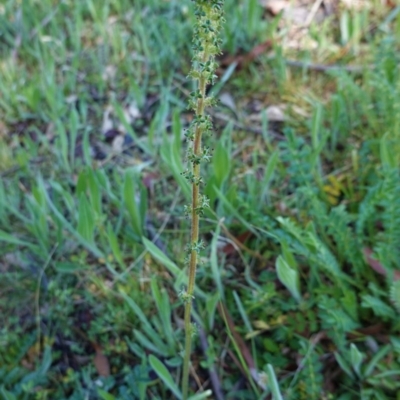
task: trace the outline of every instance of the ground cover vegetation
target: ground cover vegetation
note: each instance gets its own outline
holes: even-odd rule
[[[200,251],[192,313],[198,331],[192,340],[189,392],[193,399],[398,399],[400,366],[400,186],[399,175],[400,147],[400,7],[391,1],[225,1],[217,83],[206,90],[220,101],[210,112],[215,136],[204,139],[212,154],[211,162],[202,166],[202,189],[211,206],[204,210],[199,234],[206,247]],[[186,245],[190,226],[184,207],[191,201],[191,186],[182,174],[186,167],[187,131],[194,117],[186,102],[196,86],[187,76],[191,68],[194,11],[191,1],[136,0],[30,1],[4,0],[0,5],[0,387],[1,399],[157,399],[184,398],[180,386],[183,371],[184,325],[182,294],[187,287]]]

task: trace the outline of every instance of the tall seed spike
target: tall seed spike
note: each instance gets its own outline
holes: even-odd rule
[[[188,107],[194,110],[195,116],[186,136],[189,140],[190,149],[188,153],[189,169],[185,171],[184,175],[192,185],[192,204],[185,209],[190,212],[191,222],[191,239],[188,247],[189,263],[189,270],[188,287],[185,293],[185,328],[185,345],[183,366],[182,391],[184,400],[188,399],[189,377],[189,369],[192,337],[194,331],[191,322],[191,312],[195,283],[196,270],[198,262],[198,256],[204,245],[199,238],[199,217],[204,213],[204,209],[209,206],[208,198],[200,194],[200,186],[202,179],[200,173],[201,161],[210,161],[210,151],[206,146],[203,151],[201,141],[203,133],[209,133],[212,129],[212,123],[210,117],[205,115],[205,108],[216,103],[214,98],[205,96],[207,84],[214,83],[216,77],[215,72],[217,65],[215,61],[215,56],[220,53],[220,41],[218,37],[223,19],[223,0],[194,0],[195,6],[196,24],[194,28],[193,49],[194,53],[192,70],[189,77],[198,82],[198,88],[191,96]]]

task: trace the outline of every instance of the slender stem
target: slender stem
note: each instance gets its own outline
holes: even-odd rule
[[[197,251],[192,248],[190,255],[188,287],[187,292],[187,301],[185,305],[184,324],[185,322],[185,351],[184,356],[182,385],[183,399],[186,400],[188,395],[188,388],[191,346],[192,333],[191,322],[191,317],[192,301],[194,293],[195,280],[197,264]],[[194,183],[192,183],[192,195],[191,218],[192,225],[191,236],[191,244],[197,243],[199,239],[199,215],[197,211],[199,204],[199,192],[200,164],[193,164]],[[196,116],[203,116],[204,112],[204,101],[206,89],[206,82],[205,78],[200,78],[199,83],[199,88],[201,96],[197,101]],[[193,154],[198,157],[201,153],[201,141],[202,131],[198,125],[195,130],[195,136],[193,142]],[[205,62],[208,56],[205,50],[204,57]]]
[[[208,84],[212,84],[216,77],[215,72],[216,68],[215,57],[219,52],[219,41],[217,37],[223,17],[222,12],[223,0],[193,0],[196,4],[196,16],[197,22],[195,27],[193,40],[194,60],[191,76],[198,81],[198,89],[191,94],[192,100],[190,104],[196,115],[187,134],[187,139],[193,142],[192,147],[188,149],[188,161],[192,164],[190,168],[183,173],[192,186],[192,201],[189,207],[185,206],[185,210],[191,218],[191,236],[188,251],[189,261],[188,284],[187,291],[181,294],[185,304],[184,320],[185,324],[185,339],[182,384],[183,400],[188,399],[190,358],[194,329],[191,322],[192,301],[194,297],[195,279],[199,252],[202,247],[202,243],[199,239],[199,219],[208,203],[208,199],[204,196],[200,196],[201,170],[201,162],[210,161],[209,148],[202,149],[202,132],[211,132],[212,128],[211,120],[204,115],[206,106],[212,104],[211,98],[206,97],[206,88]]]

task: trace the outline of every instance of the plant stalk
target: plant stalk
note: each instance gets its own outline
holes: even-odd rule
[[[197,251],[192,248],[190,255],[188,284],[187,293],[188,298],[185,307],[184,321],[185,327],[185,350],[183,368],[183,378],[182,385],[183,399],[187,400],[190,362],[192,332],[191,319],[192,300],[194,296],[194,290],[197,265]],[[195,164],[193,167],[193,173],[195,181],[192,185],[192,195],[191,218],[191,222],[192,226],[191,231],[191,243],[197,243],[199,239],[199,215],[197,211],[199,204],[199,185],[195,183],[200,179],[200,164]],[[204,116],[204,100],[206,88],[206,81],[204,78],[200,78],[199,83],[199,89],[202,97],[197,101],[196,116]],[[201,152],[201,141],[202,131],[198,125],[195,130],[195,137],[193,143],[193,154],[196,156],[200,156]],[[207,58],[207,52],[205,52],[204,56],[205,62]]]
[[[218,34],[222,20],[222,0],[194,0],[196,7],[196,17],[197,21],[194,32],[193,43],[194,54],[193,67],[190,74],[193,79],[198,81],[197,90],[191,94],[190,106],[196,114],[185,136],[192,144],[188,149],[188,161],[192,166],[182,174],[192,184],[192,193],[191,206],[185,207],[187,215],[191,218],[191,230],[190,243],[188,247],[189,268],[188,275],[188,284],[186,292],[182,293],[182,297],[185,304],[184,320],[185,330],[185,339],[182,384],[182,392],[184,400],[188,399],[190,359],[194,327],[191,322],[192,303],[194,296],[196,271],[198,262],[199,253],[203,246],[199,238],[199,220],[208,204],[208,199],[200,194],[201,172],[201,163],[210,161],[209,148],[202,149],[202,133],[211,133],[212,125],[210,118],[205,115],[205,108],[213,104],[212,98],[206,96],[207,85],[213,83],[216,77],[215,72],[217,65],[214,60],[219,51],[219,43]]]

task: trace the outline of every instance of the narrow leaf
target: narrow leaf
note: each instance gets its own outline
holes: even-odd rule
[[[219,265],[218,261],[217,250],[218,239],[220,235],[220,228],[221,228],[220,224],[217,224],[217,227],[212,240],[211,247],[211,253],[210,258],[211,268],[215,284],[216,284],[218,293],[219,293],[222,299],[224,298],[224,294],[223,287],[221,279],[221,274]]]
[[[23,240],[21,240],[12,235],[0,230],[0,243],[1,241],[6,242],[12,244],[23,246],[28,246],[26,247],[34,248],[34,245],[30,243]]]
[[[63,273],[73,273],[84,270],[84,269],[81,265],[71,262],[56,262],[54,265],[55,268],[58,272]]]
[[[336,359],[336,360],[341,368],[350,378],[354,379],[354,375],[350,367],[345,359],[337,352],[335,352],[334,355]]]
[[[213,169],[216,179],[218,188],[220,188],[222,184],[228,176],[230,172],[230,167],[231,163],[229,157],[228,151],[227,151],[226,147],[222,141],[219,141],[213,157]]]
[[[168,370],[162,362],[154,356],[150,354],[149,359],[149,361],[151,366],[158,376],[164,383],[173,393],[178,399],[182,399],[182,395],[178,387],[174,381]]]
[[[137,203],[140,198],[140,193],[135,182],[135,178],[131,171],[127,171],[125,175],[123,190],[123,194],[125,206],[128,211],[130,217],[130,221],[133,229],[136,235],[142,236],[144,216],[140,215],[140,208]]]
[[[361,352],[358,349],[355,344],[351,343],[350,348],[350,359],[353,369],[359,377],[361,375],[360,371],[360,367],[363,360],[363,356]]]
[[[107,236],[109,243],[110,246],[114,256],[118,263],[123,267],[124,265],[122,254],[120,248],[116,234],[115,234],[111,224],[109,223],[107,227]]]
[[[65,228],[73,235],[90,251],[99,258],[103,257],[103,253],[98,249],[96,245],[88,241],[81,235],[76,231],[59,210],[55,206],[48,195],[48,194],[45,190],[46,199],[48,204],[55,216],[58,220],[63,226]],[[40,177],[40,184],[44,185],[42,180]]]
[[[278,382],[272,365],[271,364],[267,364],[267,368],[268,384],[271,390],[273,398],[273,400],[283,400],[282,394],[281,394]]]
[[[88,170],[87,178],[90,198],[91,204],[97,216],[100,216],[102,212],[101,194],[101,190],[100,185],[96,178],[95,173],[92,169]]]
[[[149,335],[150,336],[156,338],[158,337],[157,333],[153,328],[150,323],[148,319],[145,315],[141,309],[132,298],[122,291],[120,291],[120,292],[122,296],[128,304],[131,309],[133,310],[134,314],[138,317],[142,324],[142,329],[146,331]]]
[[[12,393],[8,391],[4,388],[1,388],[0,392],[4,397],[5,400],[17,400],[17,397]]]
[[[295,299],[299,302],[301,301],[301,295],[299,289],[299,277],[297,271],[293,270],[284,259],[282,256],[279,256],[276,262],[276,268],[278,277],[281,282],[290,292]]]
[[[177,276],[181,271],[176,264],[169,259],[166,254],[161,251],[155,244],[143,236],[142,239],[143,243],[146,248],[147,251],[157,260],[162,264],[175,276]]]
[[[263,185],[268,186],[272,178],[279,159],[279,155],[278,151],[274,151],[276,152],[273,152],[269,159],[265,169],[263,181]]]
[[[190,397],[189,396],[189,400],[200,400],[210,398],[208,397],[212,395],[212,391],[210,390],[206,390],[206,391],[196,394]]]
[[[78,225],[77,230],[80,235],[86,240],[91,243],[93,243],[94,225],[95,225],[93,213],[92,209],[84,193],[82,193],[79,199],[78,214]]]
[[[116,397],[113,395],[104,391],[105,390],[100,389],[99,388],[97,392],[99,396],[100,394],[101,399],[104,400],[116,400]]]

